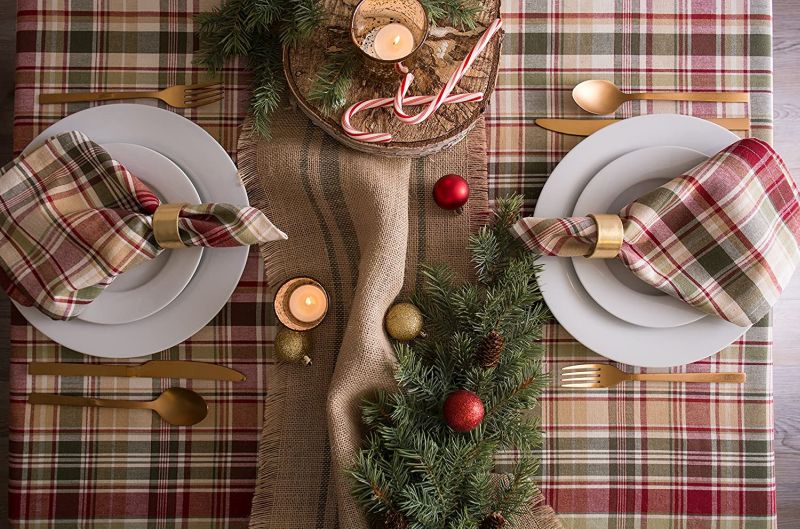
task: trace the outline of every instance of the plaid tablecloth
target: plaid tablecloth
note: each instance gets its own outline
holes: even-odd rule
[[[59,347],[14,315],[12,324],[10,513],[14,527],[237,528],[246,527],[255,473],[255,459],[275,321],[257,257],[253,254],[236,293],[214,321],[185,343],[155,356],[218,362],[247,373],[246,384],[179,381],[206,396],[210,406],[210,418],[194,428],[170,428],[147,413],[26,406],[25,397],[29,391],[72,393],[111,398],[150,398],[175,382],[170,380],[27,377],[26,365],[30,360],[96,361]],[[568,528],[767,528],[775,525],[772,382],[769,321],[765,321],[723,352],[678,371],[747,371],[745,386],[630,384],[608,391],[581,392],[551,389],[542,400],[542,415],[547,437],[543,452],[542,489]],[[749,90],[752,105],[645,103],[624,106],[620,117],[656,112],[678,112],[697,115],[752,116],[754,136],[771,139],[771,19],[769,1],[505,0],[503,9],[507,32],[498,85],[488,115],[491,195],[523,191],[530,211],[551,169],[579,139],[545,132],[532,124],[538,116],[582,116],[569,98],[572,85],[585,78],[608,78],[630,89]],[[85,105],[40,106],[34,102],[41,92],[88,89],[150,89],[197,78],[203,73],[192,64],[193,14],[216,3],[210,0],[18,1],[18,56],[15,145],[18,151],[42,128]],[[184,113],[232,150],[246,95],[243,72],[234,66],[224,72],[228,95],[222,104]],[[548,366],[554,371],[565,365],[599,359],[569,337],[558,325],[551,325],[546,332]],[[515,453],[501,455],[500,464],[514,460]]]

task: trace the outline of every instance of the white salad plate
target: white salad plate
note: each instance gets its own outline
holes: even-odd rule
[[[593,299],[602,307],[615,316],[633,324],[650,327],[675,327],[693,322],[705,316],[701,311],[648,285],[639,279],[618,259],[597,259],[573,258],[573,265],[582,285]],[[708,159],[706,155],[693,149],[673,146],[660,146],[641,149],[626,154],[608,164],[595,175],[580,195],[573,211],[574,215],[581,216],[593,213],[617,213],[630,202]]]
[[[136,321],[113,325],[101,324],[74,319],[69,321],[52,320],[32,307],[18,307],[31,324],[53,340],[73,350],[90,355],[109,358],[126,358],[153,354],[178,344],[190,337],[211,321],[231,296],[242,274],[249,251],[249,247],[205,248],[199,265],[188,284],[173,301],[156,313]],[[199,126],[175,113],[149,106],[133,104],[113,104],[95,107],[68,116],[42,132],[27,149],[33,149],[48,138],[59,133],[74,130],[82,131],[98,144],[125,143],[143,146],[162,154],[173,162],[189,177],[202,202],[223,202],[239,205],[249,205],[248,198],[238,176],[236,166],[216,140]]]
[[[571,259],[544,256],[541,260],[543,267],[539,279],[545,301],[555,317],[573,337],[593,351],[612,360],[631,365],[646,367],[667,367],[691,363],[711,355],[730,344],[747,330],[715,317],[704,317],[682,326],[661,328],[636,325],[618,318],[601,307],[588,293],[577,276]],[[579,197],[587,185],[600,170],[616,159],[632,151],[652,147],[671,146],[688,148],[710,156],[739,139],[736,135],[708,121],[687,116],[659,114],[630,118],[604,128],[588,137],[569,152],[550,175],[540,195],[535,211],[536,217],[566,217],[572,215]]]
[[[118,324],[136,321],[159,311],[175,299],[190,281],[201,259],[203,247],[192,247],[179,250],[166,250],[154,259],[141,264],[121,274],[91,303],[78,316],[79,320],[104,324]],[[102,145],[113,159],[120,163],[155,192],[164,203],[183,203],[196,204],[200,202],[200,197],[189,179],[178,166],[162,155],[150,149],[138,145],[122,143],[111,143]]]

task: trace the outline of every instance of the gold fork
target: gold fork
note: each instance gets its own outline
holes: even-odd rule
[[[41,94],[38,103],[43,104],[115,100],[130,99],[158,99],[175,108],[194,108],[217,102],[223,99],[223,86],[221,82],[215,80],[206,82],[188,85],[174,85],[158,91],[89,92],[75,93]]]
[[[583,364],[569,366],[562,368],[561,387],[572,388],[608,388],[626,381],[654,381],[677,382],[722,383],[744,383],[746,379],[746,374],[742,372],[730,373],[627,373],[609,364]]]

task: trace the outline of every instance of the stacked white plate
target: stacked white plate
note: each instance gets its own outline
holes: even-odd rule
[[[617,260],[545,257],[539,278],[544,298],[555,317],[573,337],[597,353],[610,359],[631,365],[647,367],[663,367],[687,364],[714,354],[740,337],[746,330],[714,316],[707,315],[641,282]],[[542,191],[535,210],[536,217],[563,217],[596,213],[616,213],[627,203],[686,171],[740,138],[725,129],[702,119],[677,115],[650,115],[627,119],[594,133],[569,152],[552,173]]]
[[[76,319],[69,321],[54,321],[33,308],[16,305],[31,324],[53,340],[71,349],[90,355],[111,358],[125,358],[152,354],[183,342],[207,324],[227,302],[239,281],[247,259],[249,247],[229,248],[191,248],[164,252],[156,259],[122,274]],[[27,147],[26,152],[36,148],[48,138],[65,131],[81,131],[108,150],[113,157],[146,183],[166,202],[202,203],[207,202],[223,202],[239,205],[249,205],[245,190],[240,183],[235,165],[215,139],[194,123],[172,112],[144,105],[115,104],[92,108],[69,116],[45,130]]]

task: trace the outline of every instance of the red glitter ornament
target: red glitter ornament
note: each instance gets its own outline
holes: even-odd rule
[[[443,415],[445,423],[455,431],[465,433],[470,431],[477,427],[483,420],[485,411],[483,403],[477,395],[470,391],[461,389],[452,393],[446,398],[443,409]]]
[[[470,193],[469,183],[461,176],[454,174],[449,174],[442,177],[434,184],[433,191],[433,196],[434,200],[438,206],[446,210],[459,210],[467,203]]]

